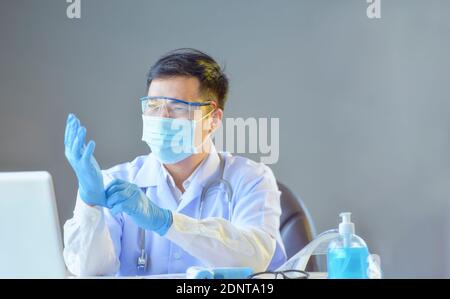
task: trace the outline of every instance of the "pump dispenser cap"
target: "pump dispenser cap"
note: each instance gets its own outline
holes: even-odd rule
[[[339,232],[341,235],[345,235],[354,234],[355,232],[355,227],[354,223],[351,222],[351,213],[349,212],[344,212],[340,214],[341,219],[342,217],[342,221],[339,225]]]

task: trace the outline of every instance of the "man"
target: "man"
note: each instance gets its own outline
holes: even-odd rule
[[[147,80],[148,96],[142,98],[143,140],[148,143],[152,152],[148,155],[138,157],[131,162],[118,165],[107,170],[101,171],[93,155],[95,144],[92,140],[85,145],[86,130],[73,114],[68,117],[65,136],[65,154],[78,179],[79,186],[73,218],[64,224],[64,258],[69,270],[76,275],[142,275],[185,272],[190,266],[233,267],[251,267],[255,272],[279,267],[287,259],[279,232],[280,210],[280,194],[273,173],[268,167],[245,158],[217,152],[210,137],[221,123],[228,89],[228,79],[214,59],[202,52],[192,49],[178,49],[163,56],[150,68]]]

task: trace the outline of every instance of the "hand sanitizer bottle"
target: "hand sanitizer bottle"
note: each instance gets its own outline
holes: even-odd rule
[[[339,225],[339,236],[329,244],[327,254],[327,264],[328,278],[335,279],[343,278],[346,279],[361,279],[368,278],[367,269],[368,271],[368,260],[369,252],[366,244],[363,239],[355,235],[355,225],[351,221],[351,213],[349,212],[339,214],[343,221]]]

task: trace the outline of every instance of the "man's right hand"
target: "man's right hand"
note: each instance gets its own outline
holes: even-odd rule
[[[79,185],[79,194],[81,199],[90,206],[96,205],[106,207],[106,198],[102,174],[99,166],[93,154],[95,147],[95,143],[92,139],[86,146],[84,145],[86,133],[86,128],[80,125],[80,122],[75,115],[69,114],[66,125],[64,142],[65,146],[65,155],[73,169],[77,177]]]

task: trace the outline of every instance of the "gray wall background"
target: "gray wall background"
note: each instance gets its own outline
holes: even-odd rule
[[[280,160],[272,168],[278,178],[302,196],[314,219],[319,232],[337,226],[339,211],[352,210],[357,231],[367,242],[371,251],[380,254],[386,277],[450,277],[449,199],[450,195],[450,83],[450,34],[450,1],[382,0],[382,19],[373,21],[366,17],[366,0],[319,1],[269,1],[265,0],[225,1],[131,1],[81,0],[82,14],[80,20],[68,20],[65,1],[15,1],[2,1],[0,18],[0,171],[48,170],[54,177],[61,221],[71,218],[77,182],[64,157],[63,138],[66,115],[75,112],[88,128],[88,137],[97,141],[96,156],[102,167],[106,168],[148,152],[146,145],[141,141],[141,121],[138,97],[144,94],[144,76],[150,64],[166,51],[181,47],[195,47],[210,53],[225,65],[231,81],[231,91],[225,117],[280,117]]]

